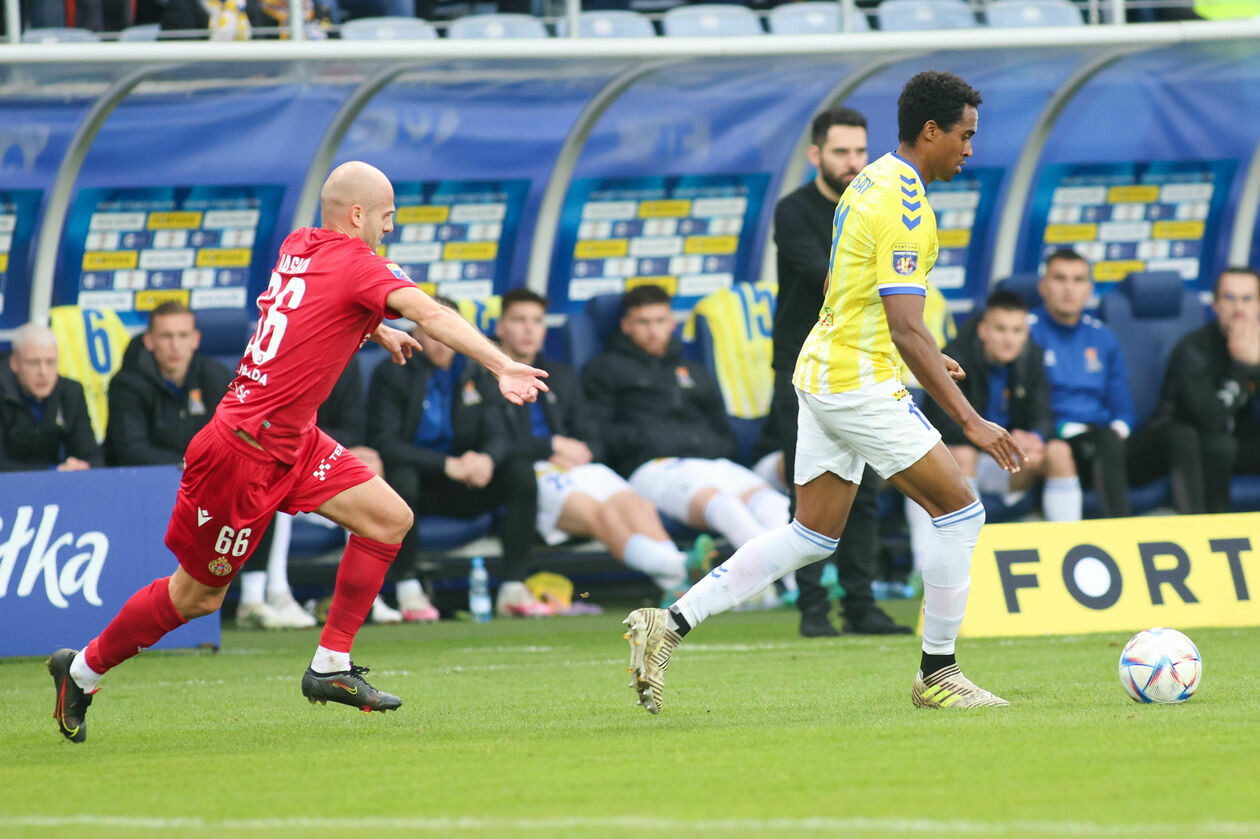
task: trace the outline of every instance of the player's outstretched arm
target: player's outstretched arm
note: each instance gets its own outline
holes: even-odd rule
[[[923,320],[924,297],[912,294],[894,294],[882,297],[892,339],[903,359],[924,389],[961,428],[972,443],[993,456],[1000,466],[1010,472],[1018,472],[1025,459],[1025,455],[1008,432],[1000,426],[984,419],[971,405],[954,381],[965,374],[957,363],[942,354]]]
[[[512,361],[504,353],[457,313],[440,304],[417,287],[412,286],[395,290],[388,295],[386,302],[388,307],[415,322],[429,336],[480,363],[497,378],[501,394],[516,405],[534,401],[539,393],[547,391],[548,387],[542,380],[548,376],[546,371]]]

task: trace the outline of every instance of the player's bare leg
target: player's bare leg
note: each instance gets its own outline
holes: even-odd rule
[[[662,708],[664,677],[673,651],[690,630],[709,617],[728,610],[754,596],[787,573],[831,555],[835,550],[858,486],[828,472],[797,488],[797,518],[788,524],[757,536],[696,584],[669,609],[637,609],[622,622],[629,628],[625,636],[630,642],[632,684],[638,697],[638,704],[656,715]]]
[[[933,531],[922,569],[924,588],[924,623],[921,664],[912,688],[912,701],[917,707],[956,708],[1009,705],[1006,701],[975,685],[962,675],[955,660],[955,643],[964,615],[970,583],[971,558],[985,517],[984,510],[946,446],[939,442],[925,456],[908,468],[890,477],[889,482],[932,516]]]
[[[351,535],[339,566],[333,598],[317,651],[302,680],[302,692],[311,703],[332,701],[360,708],[366,712],[394,710],[402,704],[398,697],[373,688],[364,678],[368,668],[355,666],[349,658],[355,635],[366,619],[404,536],[412,524],[413,516],[408,506],[379,476],[341,492],[315,510],[350,531]]]

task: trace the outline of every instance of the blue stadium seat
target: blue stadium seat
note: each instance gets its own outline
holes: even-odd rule
[[[748,7],[730,4],[706,4],[674,8],[666,12],[663,18],[663,31],[666,36],[678,37],[753,36],[765,34],[760,19]]]
[[[158,40],[160,32],[160,24],[143,24],[131,26],[124,29],[119,32],[118,39],[121,42],[146,42]]]
[[[984,8],[988,26],[1006,28],[1052,26],[1082,26],[1084,22],[1080,12],[1076,6],[1068,0],[997,0]]]
[[[788,35],[837,33],[841,31],[841,9],[840,4],[831,0],[806,0],[806,2],[790,2],[777,6],[770,11],[767,18],[768,28],[771,34]],[[854,7],[851,23],[853,32],[864,32],[870,29],[869,21],[861,9]]]
[[[199,351],[208,355],[234,372],[251,335],[252,327],[249,314],[243,309],[202,309],[195,313],[196,325],[201,334],[201,342]]]
[[[100,42],[100,36],[95,32],[87,29],[63,27],[44,27],[24,30],[21,40],[25,43],[69,43]]]
[[[382,16],[355,19],[342,24],[340,30],[341,40],[396,40],[419,39],[436,39],[438,35],[436,29],[429,23],[421,19],[397,16]]]
[[[656,31],[648,19],[636,12],[623,10],[582,11],[579,20],[579,35],[584,38],[633,38],[656,37]],[[558,37],[568,37],[568,21],[562,17],[556,24]]]
[[[1040,307],[1043,302],[1038,287],[1040,276],[1035,273],[1016,273],[996,283],[994,289],[1000,289],[1012,291],[1019,295],[1024,299],[1030,310]],[[980,299],[977,303],[978,308],[983,308],[984,301]]]
[[[564,326],[566,351],[569,362],[579,373],[591,359],[602,351],[606,342],[619,328],[622,311],[622,293],[597,295],[588,300],[583,311],[569,315]]]
[[[975,28],[979,25],[970,7],[960,0],[885,0],[878,6],[878,17],[881,31],[913,31]]]
[[[1100,302],[1100,318],[1116,333],[1125,356],[1138,426],[1145,424],[1155,409],[1168,358],[1176,342],[1184,335],[1206,323],[1206,315],[1196,292],[1186,287],[1180,275],[1174,272],[1132,273],[1112,291],[1103,295]]]
[[[528,15],[518,14],[486,14],[467,16],[454,21],[447,30],[447,37],[457,39],[549,38],[546,27],[538,19]]]

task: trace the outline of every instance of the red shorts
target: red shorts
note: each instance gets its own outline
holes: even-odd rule
[[[225,587],[249,557],[268,522],[277,510],[289,513],[313,511],[340,492],[370,480],[375,474],[350,452],[317,428],[303,438],[294,465],[282,463],[244,441],[215,417],[192,440],[186,452],[184,472],[166,536],[166,544],[184,568],[195,580],[212,587]]]

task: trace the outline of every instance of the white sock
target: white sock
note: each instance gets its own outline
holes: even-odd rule
[[[406,611],[419,610],[423,604],[423,592],[419,579],[412,578],[399,581],[396,585],[396,595],[400,610]]]
[[[288,555],[291,539],[293,516],[283,513],[277,513],[272,523],[273,533],[272,542],[267,563],[267,600],[283,600],[291,597],[291,590],[287,574]]]
[[[970,567],[972,555],[985,518],[983,505],[977,500],[963,509],[932,519],[933,530],[922,571],[924,586],[924,616],[922,650],[930,654],[952,654],[965,611],[970,582]]]
[[[1043,511],[1048,521],[1078,521],[1082,519],[1082,491],[1078,476],[1046,478],[1042,500]]]
[[[687,577],[684,556],[671,541],[655,541],[642,534],[633,534],[627,542],[624,551],[624,560],[627,567],[640,572],[652,578],[661,589],[668,591],[681,584]]]
[[[704,511],[705,523],[712,529],[716,530],[734,546],[741,547],[768,530],[738,497],[730,494],[719,492],[708,503]]]
[[[267,579],[267,571],[242,571],[239,576],[241,581],[241,590],[240,605],[261,605],[264,601]]]
[[[765,528],[770,529],[782,526],[790,521],[790,504],[788,496],[768,487],[753,495],[746,504],[754,516]]]
[[[905,498],[905,516],[908,526],[914,569],[921,572],[926,560],[928,552],[932,549],[933,526],[930,515],[917,503],[909,498]]]
[[[351,665],[350,652],[340,652],[331,650],[322,646],[318,646],[310,666],[315,672],[324,674],[349,671]]]
[[[80,689],[87,693],[92,693],[97,689],[103,674],[97,673],[88,666],[85,657],[85,648],[76,654],[70,666],[70,676]]]
[[[676,608],[693,629],[709,616],[726,611],[756,595],[782,576],[799,568],[830,556],[835,551],[838,541],[819,534],[794,521],[758,536],[739,549],[733,556],[693,586],[672,608]]]

